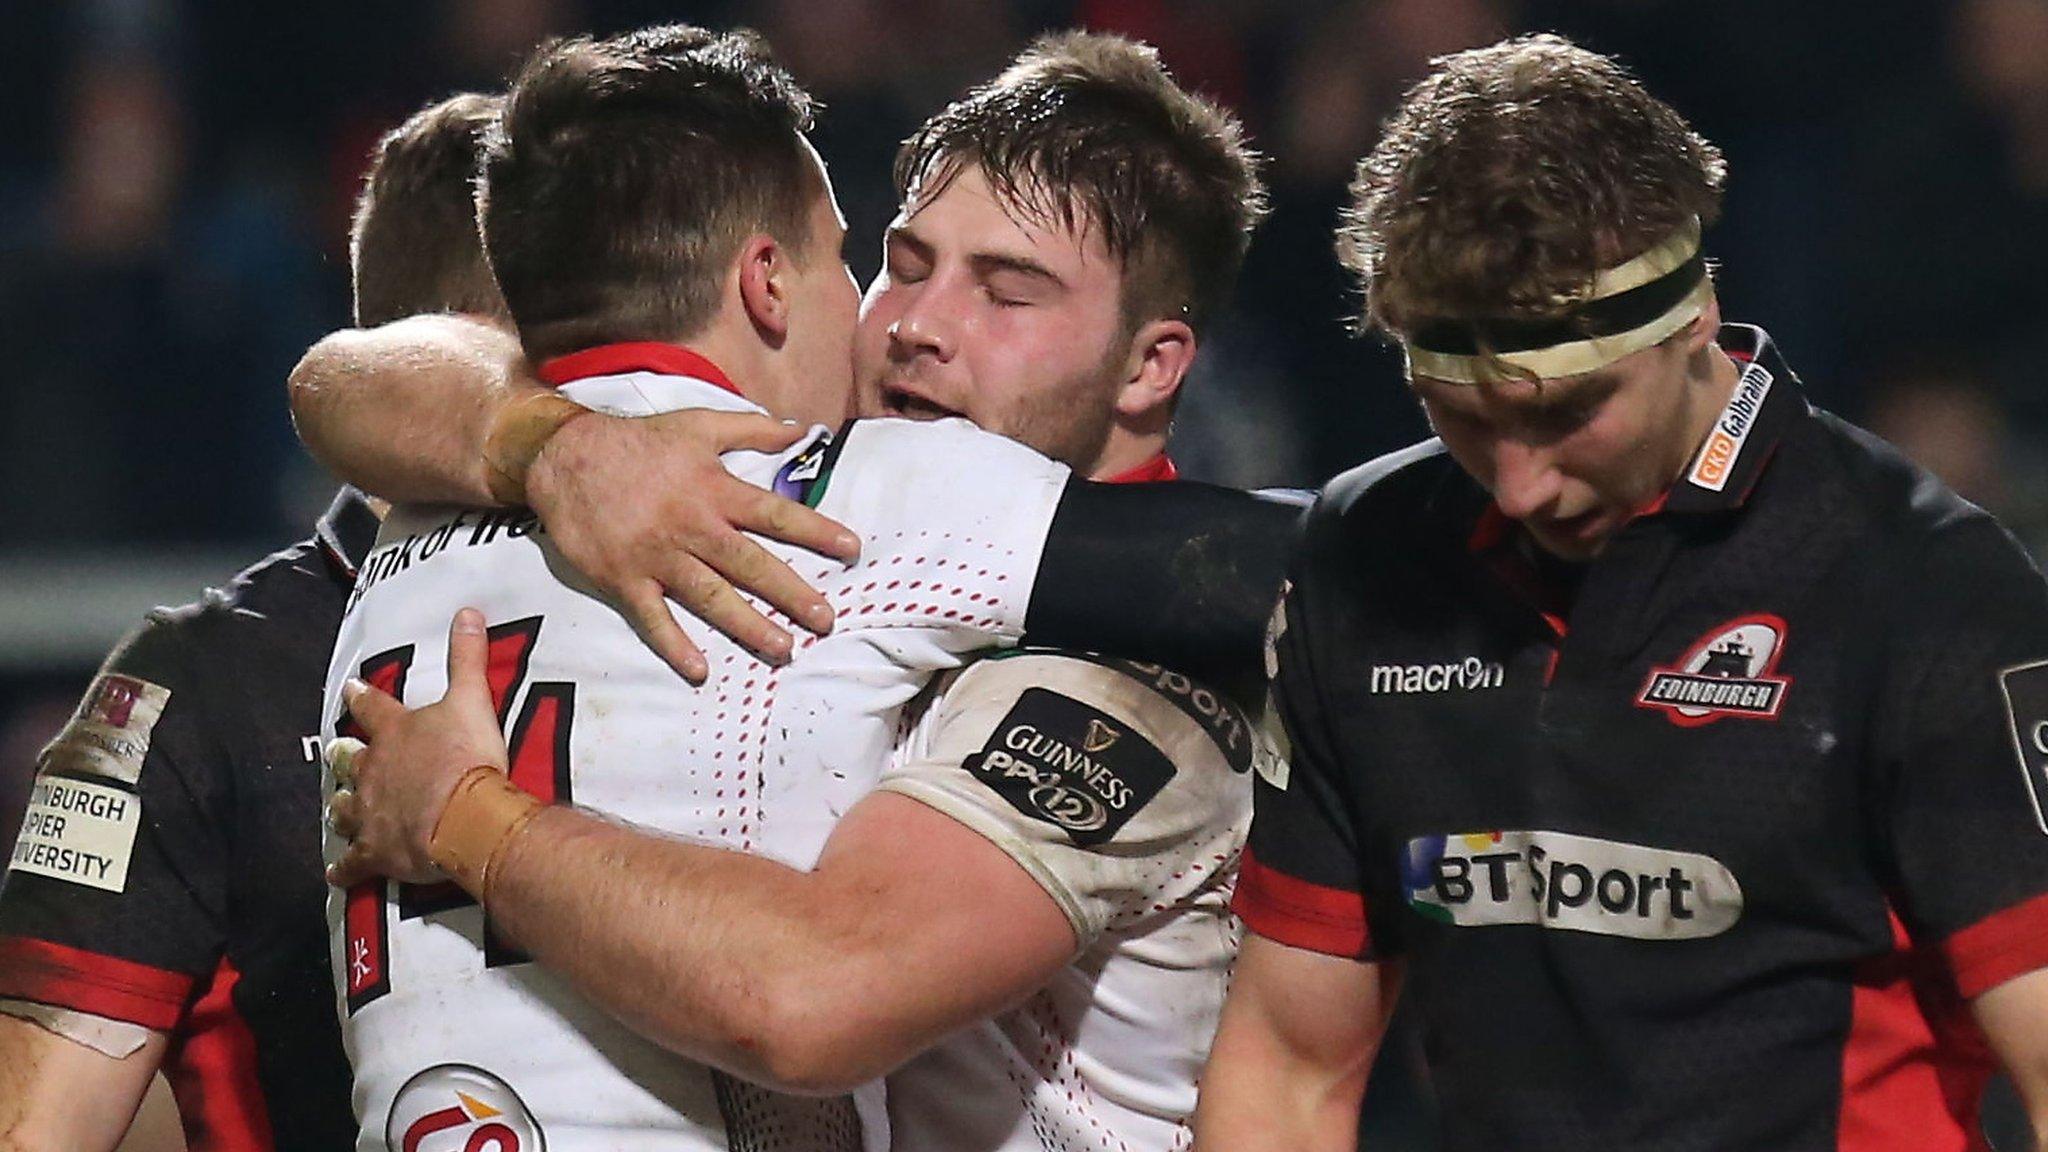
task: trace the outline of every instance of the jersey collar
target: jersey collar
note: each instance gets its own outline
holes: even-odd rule
[[[604,344],[549,359],[540,365],[537,373],[542,382],[556,388],[580,379],[644,372],[698,379],[737,395],[743,395],[721,368],[701,354],[677,345],[651,341]]]
[[[1145,462],[1103,479],[1099,482],[1116,484],[1173,481],[1179,478],[1177,467],[1165,453],[1161,452]]]
[[[1767,333],[1756,325],[1724,324],[1718,334],[1718,344],[1741,370],[1736,388],[1683,475],[1646,514],[1657,512],[1712,512],[1739,508],[1746,502],[1786,434],[1811,412],[1798,380]]]
[[[315,536],[326,559],[347,582],[353,583],[362,562],[375,542],[381,522],[362,493],[353,487],[342,487],[316,525]]]

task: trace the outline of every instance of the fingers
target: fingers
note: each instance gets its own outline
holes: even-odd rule
[[[690,413],[688,419],[671,417],[718,454],[740,450],[774,453],[782,451],[797,443],[809,431],[804,425],[784,422],[759,413],[739,412],[730,413],[697,410]]]
[[[735,520],[736,527],[851,564],[859,558],[862,541],[849,528],[803,504],[773,492],[745,485],[742,489],[745,502]]]
[[[757,542],[741,533],[731,532],[698,551],[696,557],[734,587],[755,595],[810,631],[822,636],[830,631],[837,616],[830,603],[787,564]],[[771,623],[766,626],[773,631],[758,633],[761,639],[774,641],[785,654],[791,649],[787,632]],[[723,628],[719,629],[758,652],[764,651],[760,643],[749,643],[746,639]]]
[[[702,685],[708,677],[708,661],[701,651],[687,636],[672,616],[661,585],[652,581],[644,581],[620,593],[620,607],[640,638],[678,674],[693,685]]]
[[[361,826],[356,793],[351,788],[338,789],[330,798],[326,806],[326,820],[329,828],[338,836],[352,840],[359,834]]]
[[[369,736],[373,739],[390,724],[404,717],[406,709],[400,702],[387,693],[359,679],[351,678],[343,684],[342,695],[349,712]]]
[[[354,789],[357,779],[357,760],[367,747],[362,740],[351,737],[339,737],[329,741],[324,750],[323,755],[338,789]]]
[[[489,660],[489,641],[483,616],[476,608],[465,607],[456,614],[450,626],[447,655],[448,697],[464,692],[486,702],[491,698],[487,672]]]
[[[787,661],[794,648],[791,636],[756,609],[711,565],[692,557],[683,557],[678,574],[666,588],[667,595],[692,615],[769,662],[779,664]],[[735,534],[731,539],[758,550],[758,546]],[[778,563],[763,553],[770,562]],[[795,581],[794,572],[788,578]]]
[[[359,845],[351,844],[337,862],[326,869],[326,882],[333,887],[346,889],[368,880],[379,879],[380,873],[372,866],[369,853]]]
[[[856,533],[801,503],[736,481],[748,501],[731,520],[735,525],[805,549],[850,563],[858,558],[861,544]],[[756,413],[722,413],[697,411],[689,414],[688,428],[716,454],[745,449],[772,454],[787,449],[805,435],[807,430],[800,425],[786,424]]]

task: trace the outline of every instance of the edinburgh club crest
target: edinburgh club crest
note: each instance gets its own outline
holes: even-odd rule
[[[1791,680],[1775,674],[1788,631],[1782,617],[1756,613],[1733,620],[1715,629],[1694,645],[1673,666],[1653,667],[1636,701],[1640,707],[1663,711],[1672,722],[1687,727],[1707,724],[1726,716],[1750,719],[1775,720]]]

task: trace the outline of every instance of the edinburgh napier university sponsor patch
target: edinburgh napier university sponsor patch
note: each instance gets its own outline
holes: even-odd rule
[[[1999,673],[2000,686],[2006,705],[2014,747],[2025,775],[2038,826],[2048,834],[2048,660],[2009,667]]]
[[[980,752],[967,757],[963,765],[1023,814],[1061,827],[1076,845],[1088,847],[1108,841],[1174,777],[1176,769],[1164,753],[1122,721],[1088,705],[1042,687],[1025,689]]]
[[[1693,645],[1675,665],[1652,668],[1636,701],[1639,707],[1662,710],[1673,723],[1689,727],[1707,724],[1724,717],[1776,720],[1791,680],[1774,674],[1786,642],[1787,628],[1782,618],[1768,614],[1753,614],[1724,623]]]
[[[170,689],[130,676],[104,672],[95,680],[73,718],[42,753],[21,829],[10,857],[8,869],[114,892],[124,891],[134,841],[141,824],[141,801],[135,790],[154,728],[171,696]]]

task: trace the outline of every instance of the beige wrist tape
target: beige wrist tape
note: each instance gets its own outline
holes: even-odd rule
[[[486,764],[470,768],[458,781],[433,830],[428,847],[428,859],[479,902],[485,902],[491,870],[518,834],[547,806],[542,801],[514,785],[503,771]]]
[[[485,440],[484,455],[491,496],[503,504],[518,505],[526,503],[526,475],[543,447],[565,424],[592,411],[550,390],[521,396],[504,407],[495,418]]]

